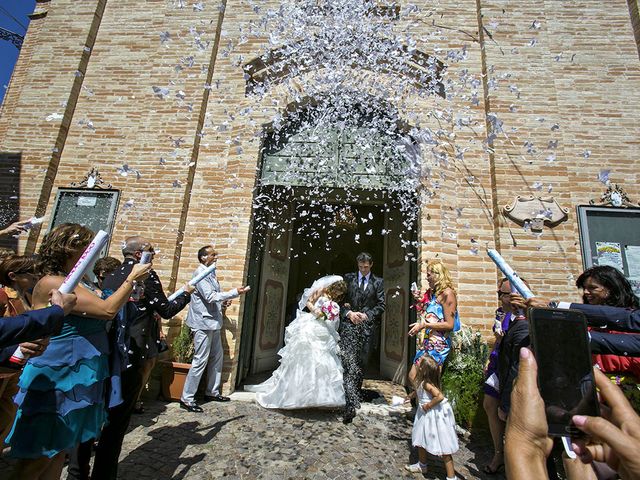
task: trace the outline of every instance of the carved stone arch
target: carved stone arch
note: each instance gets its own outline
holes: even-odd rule
[[[302,43],[293,42],[271,50],[265,54],[250,61],[243,67],[246,80],[246,94],[251,94],[260,86],[277,84],[292,76],[297,76],[303,73],[328,67],[330,62],[326,54],[330,49],[318,47],[316,56],[298,56],[295,52],[299,51]],[[387,56],[379,59],[372,64],[364,51],[356,50],[358,56],[350,67],[367,70],[380,72],[409,78],[416,88],[435,93],[444,98],[446,97],[445,90],[442,78],[446,66],[435,57],[419,50],[409,51],[408,47],[404,46],[397,47],[387,41],[380,39],[380,44],[386,44],[388,49],[410,59],[402,64],[389,60]]]
[[[344,188],[360,185],[366,188],[402,190],[398,185],[406,185],[406,190],[414,190],[417,186],[407,180],[414,177],[417,183],[420,166],[420,148],[411,134],[412,126],[403,120],[393,105],[381,99],[353,95],[348,98],[359,98],[358,102],[338,99],[306,97],[298,102],[290,102],[279,119],[265,125],[261,153],[260,184],[300,186],[309,185]],[[318,116],[330,116],[331,122],[320,122]]]

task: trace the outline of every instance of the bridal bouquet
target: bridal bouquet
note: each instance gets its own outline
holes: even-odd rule
[[[333,321],[339,317],[340,312],[340,308],[336,302],[332,301],[328,301],[321,306],[321,311],[325,319]]]

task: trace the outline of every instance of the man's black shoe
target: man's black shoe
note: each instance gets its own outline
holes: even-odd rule
[[[190,412],[197,413],[202,413],[204,410],[200,406],[195,403],[193,404],[187,404],[181,401],[180,402],[180,408],[184,409]]]
[[[145,411],[144,406],[142,402],[136,402],[133,411],[134,414],[143,414]]]
[[[352,411],[350,410],[345,412],[343,418],[343,423],[345,424],[351,424],[356,415],[355,411]]]
[[[211,395],[205,395],[204,398],[205,401],[225,402],[231,401],[229,397],[224,396],[217,394],[219,395],[215,395],[209,396]]]
[[[363,402],[369,403],[376,399],[381,397],[380,393],[374,390],[364,389],[362,389],[360,393]]]

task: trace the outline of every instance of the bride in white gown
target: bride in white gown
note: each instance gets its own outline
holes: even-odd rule
[[[339,355],[339,308],[336,302],[340,301],[346,291],[346,285],[340,276],[332,275],[316,280],[310,288],[305,290],[299,303],[296,317],[285,330],[285,346],[277,353],[281,357],[280,365],[268,380],[259,385],[245,386],[245,390],[256,392],[256,400],[262,407],[278,409],[293,409],[323,407],[340,407],[345,405],[342,364]],[[306,306],[310,312],[302,311]]]

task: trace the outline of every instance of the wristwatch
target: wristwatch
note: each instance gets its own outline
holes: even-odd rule
[[[551,301],[548,303],[548,307],[551,308],[555,309],[559,307],[558,306],[559,302],[555,301]]]

